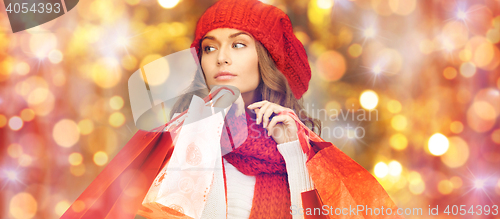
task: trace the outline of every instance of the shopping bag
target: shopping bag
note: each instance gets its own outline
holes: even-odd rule
[[[143,207],[139,210],[139,214],[148,218],[201,218],[209,195],[218,195],[219,205],[215,208],[219,210],[211,213],[213,217],[214,212],[221,216],[225,216],[225,198],[222,169],[220,138],[224,124],[224,113],[227,109],[218,108],[209,106],[199,97],[193,96],[186,116],[175,143],[175,147],[171,158],[155,179],[142,203]],[[214,101],[224,93],[221,91],[218,96],[214,97]],[[220,192],[209,192],[216,189]]]

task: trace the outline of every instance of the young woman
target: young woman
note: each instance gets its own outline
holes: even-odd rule
[[[292,25],[287,15],[279,9],[256,0],[220,0],[206,11],[198,21],[192,46],[196,50],[206,84],[209,88],[227,85],[239,88],[246,110],[248,136],[242,145],[223,156],[227,218],[300,218],[313,214],[344,215],[348,217],[373,216],[360,210],[359,206],[365,208],[392,209],[394,213],[396,206],[371,174],[330,143],[324,141],[310,129],[321,131],[320,122],[307,116],[301,104],[301,97],[308,89],[311,71],[305,49],[293,32]],[[162,134],[150,134],[140,130],[63,216],[67,218],[99,216],[104,217],[134,217],[129,212],[136,212],[154,179],[171,156],[173,148],[172,140]],[[314,199],[302,200],[303,195],[315,188],[323,205],[321,209],[307,209],[302,205],[313,206]],[[147,175],[143,180],[123,174],[128,169],[135,168]],[[163,209],[174,217],[182,217],[182,205]],[[189,101],[180,101],[174,107],[173,113],[181,113],[189,107]],[[79,200],[86,204],[81,211],[75,211],[73,207]],[[134,197],[127,196],[127,188],[137,189]],[[207,205],[216,201],[208,194]],[[121,186],[121,192],[113,193],[113,188]],[[142,208],[142,214],[147,215],[149,209]],[[202,218],[209,217],[209,213],[203,211]],[[380,215],[374,217],[387,217],[387,211]]]

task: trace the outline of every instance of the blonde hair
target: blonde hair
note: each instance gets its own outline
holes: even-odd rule
[[[274,61],[268,51],[257,39],[255,42],[258,59],[258,65],[259,73],[261,76],[261,81],[256,89],[260,90],[260,100],[265,100],[282,106],[294,110],[301,121],[303,123],[319,135],[321,135],[321,121],[310,117],[305,111],[303,105],[303,99],[296,99],[293,94],[290,88],[286,78],[277,68]],[[171,112],[170,119],[174,113],[180,113],[188,109],[193,94],[203,98],[209,94],[208,85],[203,83],[204,76],[203,72],[198,72],[195,77],[190,87],[194,91],[184,95],[175,103]],[[202,50],[199,54],[203,54]],[[199,60],[201,64],[201,56]]]

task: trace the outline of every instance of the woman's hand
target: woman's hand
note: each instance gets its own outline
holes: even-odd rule
[[[293,111],[292,109],[286,108],[277,104],[269,102],[266,100],[254,103],[248,106],[249,109],[254,109],[257,115],[256,118],[257,119],[256,123],[258,124],[263,123],[263,128],[266,128],[268,132],[268,136],[271,135],[274,140],[279,144],[290,142],[298,139],[297,132],[298,130],[294,119],[288,115],[284,115],[274,116],[269,122],[269,119],[273,113],[277,114],[286,111]]]

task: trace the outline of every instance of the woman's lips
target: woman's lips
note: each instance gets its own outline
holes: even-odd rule
[[[217,76],[215,79],[219,81],[224,81],[233,79],[233,78],[237,76],[235,75],[219,75],[221,76]]]

